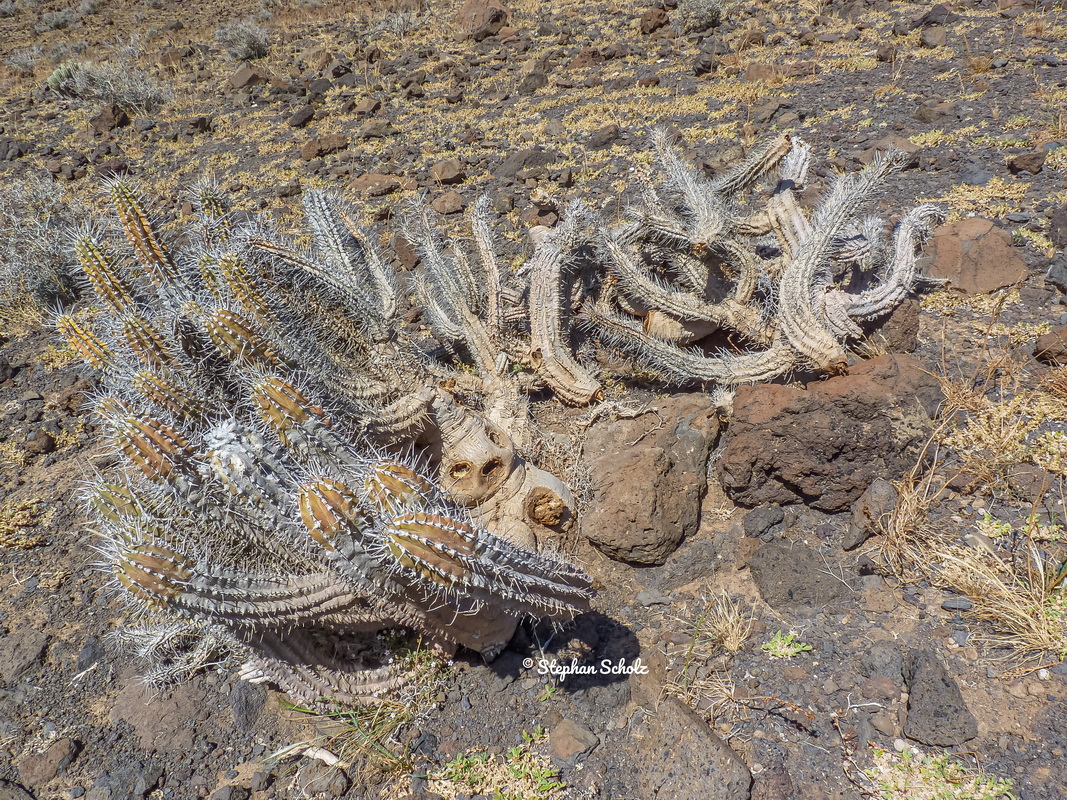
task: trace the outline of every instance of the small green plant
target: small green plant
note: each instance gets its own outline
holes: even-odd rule
[[[977,524],[979,532],[992,539],[995,539],[1012,534],[1013,529],[1010,523],[996,519],[989,512],[984,512]]]
[[[444,796],[455,796],[459,794],[482,794],[497,800],[546,800],[566,787],[558,772],[546,757],[533,751],[532,746],[543,741],[547,736],[539,725],[533,734],[523,731],[523,743],[511,747],[498,757],[484,752],[462,753],[429,775],[429,789]]]
[[[559,687],[549,684],[545,684],[541,693],[538,699],[541,702],[545,702],[551,699],[559,691]]]
[[[797,640],[795,632],[784,633],[778,630],[768,643],[762,644],[762,649],[768,653],[772,658],[792,658],[803,652],[808,652],[812,650],[811,645]]]
[[[873,766],[863,772],[873,788],[869,796],[878,800],[1015,800],[1016,796],[1012,791],[1013,784],[1011,780],[969,771],[962,763],[945,754],[924,755],[916,750],[906,750],[899,755],[876,748],[873,752]]]

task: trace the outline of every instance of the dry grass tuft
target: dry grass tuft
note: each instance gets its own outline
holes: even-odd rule
[[[740,651],[751,635],[755,611],[742,601],[734,599],[724,592],[710,600],[702,597],[695,609],[684,608],[679,618],[680,628],[690,636],[689,642],[671,649],[667,654],[670,674],[664,690],[666,695],[676,697],[711,720],[737,702],[732,681],[722,670],[731,655]]]
[[[1054,656],[1058,661],[1067,658],[1067,593],[1063,584],[1067,576],[1067,560],[1060,562],[1052,559],[1028,538],[1024,546],[1023,565],[1013,565],[997,557],[985,555],[971,548],[951,547],[941,554],[942,563],[937,582],[968,597],[975,604],[967,614],[990,625],[994,633],[984,639],[991,646],[1009,648],[1013,654],[1026,660]]]
[[[31,534],[26,529],[34,527],[40,522],[42,501],[36,498],[29,500],[15,501],[9,500],[4,502],[0,509],[0,547],[4,547],[16,549],[30,549],[44,543],[44,538],[38,534]]]

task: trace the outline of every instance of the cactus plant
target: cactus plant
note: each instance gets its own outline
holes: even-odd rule
[[[462,644],[492,658],[506,644],[522,614],[564,619],[589,606],[590,582],[583,572],[537,546],[526,518],[541,529],[561,523],[570,494],[558,479],[522,461],[502,429],[476,410],[461,405],[434,379],[432,363],[417,356],[395,327],[396,281],[368,233],[354,224],[349,210],[327,194],[308,193],[305,205],[316,249],[303,253],[262,227],[237,228],[213,189],[201,188],[194,246],[173,253],[129,182],[115,179],[107,187],[127,242],[123,248],[94,228],[77,232],[73,249],[103,312],[89,324],[71,313],[58,316],[56,327],[103,379],[95,409],[116,449],[117,469],[96,481],[86,493],[97,521],[105,567],[145,624],[124,636],[143,654],[157,659],[148,676],[157,681],[181,678],[220,650],[243,661],[244,678],[274,681],[297,697],[369,702],[396,677],[374,666],[373,633],[405,627],[446,648]],[[432,234],[427,231],[426,262],[435,265],[427,279],[456,292],[436,295],[449,304],[440,321],[463,319],[454,332],[477,361],[501,425],[517,418],[507,404],[517,393],[497,366],[496,344],[477,314],[472,282],[455,261],[434,263]],[[442,468],[440,482],[395,453],[418,437]],[[370,665],[340,654],[370,653]]]

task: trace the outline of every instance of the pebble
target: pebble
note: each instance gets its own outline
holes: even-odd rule
[[[948,599],[942,603],[941,607],[945,610],[954,612],[967,611],[973,607],[973,603],[969,598],[963,597],[954,597]]]
[[[894,739],[894,750],[899,753],[904,752],[907,747],[907,743],[901,738]]]

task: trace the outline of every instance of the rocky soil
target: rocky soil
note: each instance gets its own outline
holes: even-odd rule
[[[797,4],[735,3],[714,26],[704,3],[495,2],[392,4],[110,2],[74,5],[20,0],[0,4],[0,182],[45,176],[92,210],[102,177],[132,173],[177,237],[191,208],[180,189],[208,173],[246,209],[298,227],[302,190],[332,185],[363,201],[406,271],[416,259],[391,217],[417,191],[456,226],[477,195],[489,193],[517,264],[532,225],[554,225],[561,202],[579,196],[614,214],[636,195],[630,172],[652,125],[668,125],[710,174],[773,132],[790,131],[813,144],[817,176],[803,198],[813,204],[835,172],[854,170],[891,146],[912,156],[874,210],[894,220],[921,199],[941,202],[950,216],[928,245],[924,272],[947,283],[900,306],[845,375],[739,388],[726,415],[696,386],[667,390],[607,351],[597,352],[610,397],[596,409],[566,409],[547,394],[536,402],[537,419],[576,455],[585,507],[580,533],[560,545],[598,581],[594,610],[559,632],[528,622],[493,664],[460,653],[418,715],[391,738],[387,759],[345,755],[351,729],[289,707],[281,694],[216,670],[159,693],[147,691],[112,637],[126,613],[98,570],[78,487],[108,456],[85,404],[94,380],[26,309],[3,315],[0,355],[0,800],[37,798],[526,797],[623,798],[920,798],[945,775],[921,761],[947,752],[965,771],[1011,781],[1014,798],[1067,798],[1067,664],[1064,583],[1013,595],[1021,618],[1047,620],[1053,638],[1036,643],[989,609],[990,591],[949,573],[952,558],[989,567],[1027,591],[1063,560],[1067,337],[1067,10],[1060,1],[974,0],[935,6],[885,0]],[[69,59],[114,64],[141,83],[121,90],[64,89],[52,71]],[[265,31],[267,55],[254,58],[215,36],[218,25],[243,18]],[[560,679],[541,668],[572,663],[598,669]],[[914,767],[912,788],[896,793],[886,781]],[[710,623],[730,619],[735,641]]]

